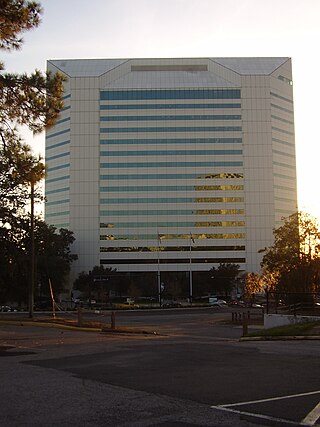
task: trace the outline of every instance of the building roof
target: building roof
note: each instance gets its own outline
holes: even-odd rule
[[[211,72],[206,71],[202,72],[174,71],[133,71],[112,82],[112,88],[128,88],[132,87],[139,88],[148,88],[153,89],[166,87],[167,88],[171,88],[188,87],[192,88],[203,87],[211,88],[222,87],[236,87],[235,83],[227,81]]]
[[[287,57],[270,57],[242,58],[177,58],[177,63],[188,60],[192,63],[194,61],[198,63],[200,59],[206,62],[212,61],[220,65],[241,75],[268,75],[275,71],[280,66],[290,59]],[[57,59],[47,61],[56,67],[70,77],[98,77],[119,66],[129,61],[133,61],[136,59]],[[181,77],[184,85],[192,80],[192,72],[182,71],[149,71],[144,73],[144,76],[139,71],[139,81],[142,77],[147,77],[146,83],[155,87],[155,77],[158,78],[161,74],[164,78],[164,73],[172,73],[166,75],[166,85],[168,82],[168,77],[175,81],[175,87]],[[221,85],[229,85],[218,76],[214,76],[211,72],[199,71],[197,73],[197,85],[200,73],[201,75],[202,83],[208,84]],[[168,59],[137,59],[141,63],[142,61],[149,62],[162,62]],[[135,74],[133,70],[130,74]],[[173,62],[174,58],[169,60]],[[132,75],[130,78],[135,79]]]
[[[278,67],[285,63],[290,58],[286,57],[261,57],[259,58],[246,57],[242,58],[209,58],[214,62],[219,64],[225,67],[242,75],[268,75],[275,71]]]

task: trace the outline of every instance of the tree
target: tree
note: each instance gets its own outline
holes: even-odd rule
[[[10,139],[14,136],[14,132],[11,126],[12,122],[22,125],[26,125],[32,130],[37,132],[42,131],[45,126],[54,124],[63,105],[62,98],[64,76],[58,73],[54,75],[49,73],[43,74],[37,70],[29,76],[26,74],[3,74],[4,66],[1,62],[0,69],[0,109],[1,127],[0,129],[2,140]],[[24,40],[19,36],[23,32],[35,28],[40,24],[42,11],[40,4],[36,1],[16,0],[0,0],[0,49],[9,51],[20,49]]]
[[[48,286],[48,281],[50,280],[55,294],[60,293],[64,288],[68,274],[70,270],[71,263],[78,258],[76,254],[71,253],[71,246],[75,239],[72,231],[62,228],[58,230],[52,225],[48,225],[43,221],[37,219],[35,226],[35,250],[37,262],[36,268],[37,278],[37,283]],[[31,240],[27,238],[26,244]]]
[[[262,250],[264,254],[261,265],[264,270],[266,275],[277,275],[277,283],[275,287],[278,292],[315,292],[319,290],[320,256],[320,233],[316,220],[307,213],[297,212],[284,219],[284,224],[274,231],[274,244],[271,246]]]
[[[45,176],[45,168],[40,158],[34,156],[29,146],[24,143],[20,137],[18,127],[27,126],[32,132],[40,132],[45,128],[54,124],[63,106],[62,100],[64,76],[58,73],[54,75],[48,73],[44,74],[37,70],[30,75],[9,73],[4,73],[4,64],[0,62],[0,223],[0,245],[7,255],[4,264],[12,258],[8,251],[14,248],[14,253],[16,257],[20,242],[13,242],[9,240],[10,244],[6,244],[5,240],[14,229],[18,235],[21,230],[15,228],[20,222],[20,216],[24,214],[24,209],[31,199],[30,238],[33,245],[34,220],[33,207],[38,195],[35,191],[35,184]],[[8,51],[20,49],[23,42],[21,36],[23,32],[37,27],[40,23],[42,10],[40,5],[37,1],[15,0],[0,0],[0,49]],[[31,249],[30,258],[31,271],[29,307],[32,311],[32,294],[34,279],[34,253]],[[22,255],[21,260],[26,260]]]
[[[30,75],[22,74],[4,73],[4,64],[0,62],[0,158],[1,162],[0,173],[0,205],[1,221],[3,225],[11,213],[16,214],[18,210],[24,207],[29,199],[28,187],[30,183],[30,171],[36,168],[43,171],[43,165],[40,158],[33,156],[30,147],[23,142],[19,134],[18,126],[26,126],[34,132],[39,132],[55,123],[63,104],[62,100],[64,76],[58,73],[54,75],[48,73],[44,74],[37,70]],[[0,49],[9,51],[19,49],[24,41],[20,36],[22,32],[37,27],[41,20],[42,9],[38,2],[21,0],[0,0]]]
[[[244,282],[244,293],[246,300],[250,300],[254,294],[261,292],[263,287],[262,288],[261,278],[259,274],[251,272],[246,274]]]
[[[217,268],[213,267],[210,271],[211,277],[213,280],[213,287],[216,293],[224,296],[229,297],[232,289],[235,283],[236,278],[240,272],[240,266],[236,264],[230,263],[221,263]]]
[[[50,279],[55,294],[58,294],[63,288],[72,262],[77,259],[77,256],[71,253],[70,247],[74,241],[73,233],[71,231],[64,229],[57,230],[54,226],[49,226],[43,221],[36,218],[35,221],[34,234],[35,252],[37,255],[35,258],[35,283],[39,286],[38,293],[47,294],[49,290],[48,281]],[[2,256],[0,259],[0,301],[4,302],[11,301],[25,302],[27,298],[28,285],[30,272],[30,262],[31,242],[30,235],[29,216],[18,217],[13,228],[7,228],[5,238],[0,234],[0,248]]]
[[[74,282],[73,288],[80,291],[85,294],[86,297],[91,298],[93,292],[95,292],[99,300],[103,300],[103,294],[108,293],[115,284],[117,280],[117,274],[115,268],[108,267],[104,267],[102,264],[98,266],[94,266],[92,270],[88,272],[81,272],[78,277]]]

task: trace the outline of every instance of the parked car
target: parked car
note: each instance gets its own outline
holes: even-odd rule
[[[121,310],[130,310],[140,308],[139,305],[131,303],[125,302],[121,303],[113,303],[112,305],[112,309]]]
[[[164,301],[162,305],[163,308],[175,308],[182,307],[182,304],[180,302],[172,300],[168,300],[170,301]]]
[[[0,307],[0,311],[3,312],[11,312],[15,310],[11,307],[6,305],[4,305]]]
[[[263,305],[259,303],[254,303],[250,306],[253,308],[263,308]]]
[[[210,303],[210,306],[213,307],[227,307],[227,303],[226,301],[221,299],[217,299],[217,300]]]
[[[244,301],[238,300],[231,300],[228,304],[229,306],[236,307],[245,307],[246,305]]]

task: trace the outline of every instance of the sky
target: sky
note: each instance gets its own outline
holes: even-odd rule
[[[320,197],[318,172],[320,156],[320,134],[318,130],[320,91],[319,77],[320,63],[320,0],[136,0],[41,0],[44,11],[42,22],[38,28],[25,33],[22,50],[11,53],[0,53],[7,72],[31,72],[35,69],[45,70],[48,59],[105,58],[227,57],[292,57],[293,81],[299,210],[305,211],[320,220]],[[36,153],[44,154],[44,133],[34,138],[32,134],[25,133],[26,142],[33,147]]]

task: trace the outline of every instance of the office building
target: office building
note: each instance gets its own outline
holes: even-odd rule
[[[48,61],[48,70],[63,72],[67,77],[64,99],[65,105],[57,124],[46,133],[46,160],[47,166],[45,220],[58,228],[65,227],[73,231],[76,239],[72,249],[80,258],[73,265],[73,276],[101,264],[122,272],[141,273],[205,271],[222,263],[237,263],[243,271],[259,271],[262,254],[257,251],[273,243],[273,229],[281,225],[281,219],[297,211],[296,172],[291,58],[191,58],[169,59],[79,59]]]

